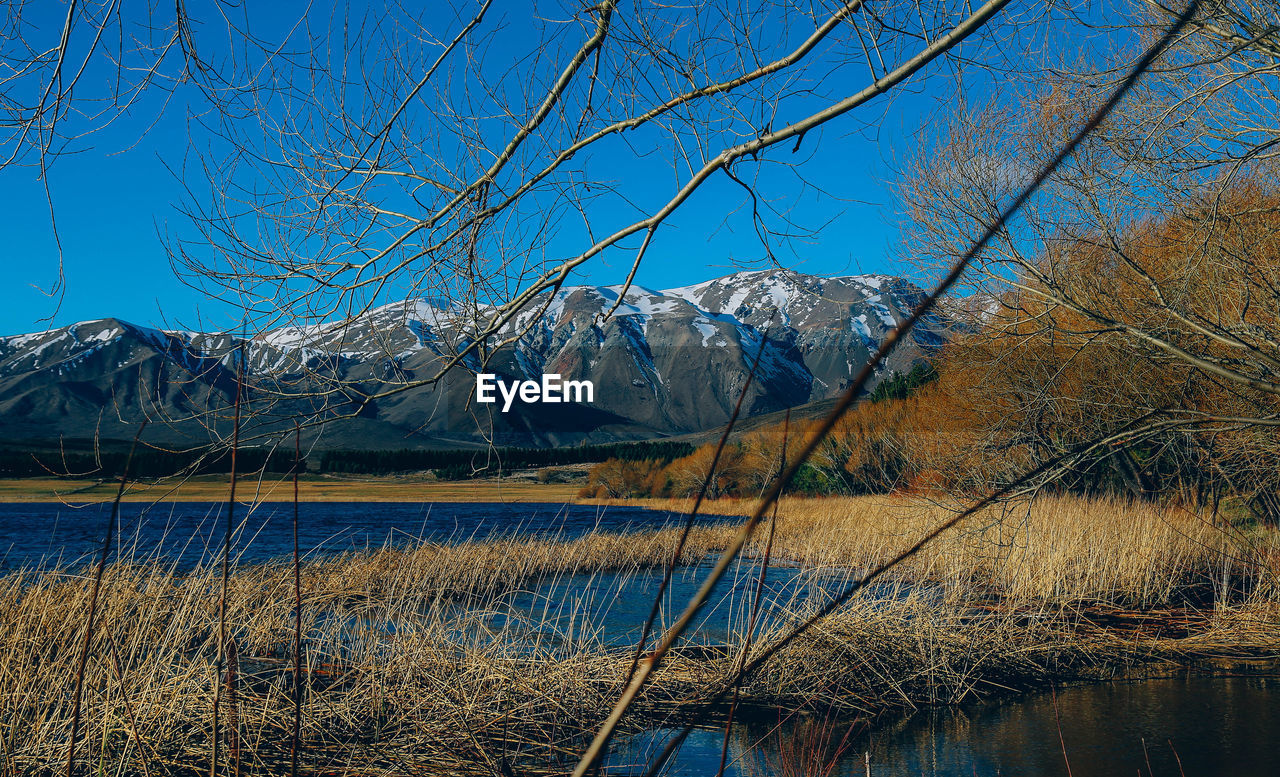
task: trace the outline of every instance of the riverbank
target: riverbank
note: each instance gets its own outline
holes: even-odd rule
[[[1061,498],[982,513],[928,547],[878,587],[864,592],[764,663],[741,688],[747,713],[773,718],[804,710],[853,721],[1043,687],[1050,683],[1111,677],[1131,667],[1185,665],[1223,656],[1266,658],[1280,654],[1275,533],[1216,524],[1205,516],[1173,508]],[[670,529],[640,534],[597,533],[566,541],[517,537],[351,553],[305,564],[301,572],[307,663],[303,734],[303,771],[366,775],[380,764],[396,763],[409,773],[556,773],[572,760],[618,696],[635,648],[613,642],[581,597],[593,580],[621,593],[620,580],[667,562],[678,534]],[[85,679],[83,756],[111,771],[191,774],[208,770],[214,686],[227,680],[215,671],[220,584],[216,567],[178,575],[158,559],[111,567],[105,579]],[[86,574],[11,573],[0,578],[0,716],[10,723],[0,733],[0,771],[15,773],[57,765],[64,756],[75,670],[91,585]],[[229,579],[226,624],[236,646],[231,688],[223,702],[223,757],[232,758],[229,730],[249,772],[276,773],[287,763],[291,706],[292,571],[282,563],[234,566]],[[774,534],[775,574],[807,575],[836,591],[865,568],[906,545],[945,514],[945,507],[914,498],[784,500]],[[744,626],[675,651],[625,722],[629,731],[723,717],[722,705],[705,706],[727,683],[748,640]],[[813,594],[766,600],[776,617],[751,640],[750,655],[758,656],[824,600]],[[750,608],[769,527],[763,526],[734,582],[714,605],[740,616]],[[696,527],[679,561],[689,568],[718,554],[737,528],[732,523]],[[644,614],[653,586],[640,585],[634,602],[618,595],[617,608]],[[668,624],[683,601],[672,598],[661,617]]]
[[[447,481],[415,476],[395,477],[348,477],[307,475],[300,478],[299,498],[307,502],[533,502],[564,503],[573,502],[579,486],[569,483],[540,483],[532,479],[486,479]],[[85,503],[108,502],[115,498],[119,482],[87,479],[21,478],[0,480],[0,503]],[[214,502],[227,500],[230,482],[226,476],[198,476],[179,480],[131,481],[123,499],[130,502]],[[293,483],[288,476],[272,474],[265,477],[241,479],[237,489],[237,500],[245,502],[285,502],[293,500]]]

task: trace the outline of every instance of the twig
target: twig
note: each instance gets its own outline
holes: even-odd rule
[[[245,356],[245,344],[242,336],[238,349],[236,389],[234,403],[233,437],[231,449],[230,478],[226,523],[221,558],[221,580],[219,604],[219,633],[215,671],[215,692],[213,708],[210,777],[217,777],[220,746],[220,709],[223,685],[220,681],[226,666],[228,645],[226,617],[230,551],[234,527],[235,496],[237,481],[237,458],[242,409]]]

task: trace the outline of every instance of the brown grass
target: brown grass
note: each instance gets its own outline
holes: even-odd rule
[[[308,475],[300,480],[300,500],[306,502],[535,502],[570,503],[579,488],[572,484],[498,480],[440,481],[408,477],[339,478]],[[73,504],[107,502],[114,498],[116,482],[108,481],[44,478],[0,479],[0,502],[68,502]],[[129,502],[180,501],[224,501],[228,490],[228,478],[224,476],[199,476],[180,481],[132,482],[123,500]],[[242,497],[258,502],[284,502],[293,500],[292,480],[286,475],[272,475],[262,480],[242,484]]]
[[[489,627],[489,608],[534,574],[635,566],[670,545],[670,536],[654,536],[639,544],[610,534],[569,543],[500,541],[354,554],[307,566],[303,571],[304,626],[311,688],[305,701],[304,769],[359,774],[390,757],[427,768],[449,763],[492,773],[492,761],[504,755],[529,759],[533,745],[542,760],[570,747],[604,704],[626,666],[622,656],[584,644],[526,644],[516,637],[532,624],[513,623],[496,632]],[[135,770],[144,756],[155,773],[195,774],[208,763],[212,665],[217,655],[220,576],[216,565],[179,575],[156,563],[112,565],[105,577],[94,646],[87,673],[81,762]],[[90,590],[82,572],[65,570],[48,574],[13,573],[0,580],[0,772],[18,774],[45,767],[64,752],[71,710],[67,693]],[[242,675],[238,734],[252,771],[271,772],[288,763],[292,705],[286,649],[291,637],[291,570],[283,564],[238,567],[228,579],[227,622],[238,647]],[[674,663],[671,684],[657,691],[668,698],[693,697],[713,674],[709,662],[689,660]],[[125,724],[138,729],[142,750],[125,734]],[[109,644],[117,645],[122,671],[116,671]]]
[[[1031,508],[985,514],[928,549],[892,580],[893,598],[868,592],[770,660],[742,687],[742,704],[752,707],[811,708],[848,717],[967,699],[1062,678],[1091,677],[1133,660],[1278,648],[1274,534],[1228,537],[1186,512],[1115,502],[1048,499]],[[558,770],[571,761],[617,696],[632,651],[549,631],[536,615],[494,622],[507,597],[540,579],[605,570],[629,571],[664,562],[675,541],[674,530],[635,536],[596,534],[569,541],[509,539],[350,554],[305,565],[302,576],[307,664],[302,772],[367,775],[394,765],[398,774],[501,774],[505,762],[518,773]],[[100,773],[192,774],[207,771],[218,618],[219,573],[215,566],[184,573],[141,558],[112,565],[104,576],[98,622],[86,673],[81,767]],[[64,755],[70,717],[70,683],[91,587],[83,569],[0,576],[0,774],[36,773]],[[291,566],[283,563],[239,566],[228,579],[227,622],[240,654],[237,727],[247,774],[281,773],[289,763],[293,700],[289,654],[293,627]],[[909,540],[944,509],[912,499],[785,500],[775,538],[774,557],[845,577]],[[743,636],[719,648],[684,648],[659,672],[627,722],[632,728],[709,712],[696,706],[729,682]],[[1095,616],[1138,612],[1161,617],[1207,595],[1206,611],[1176,635],[1132,621],[1119,631]],[[690,536],[681,562],[696,562],[724,546],[732,526],[702,526]],[[751,643],[761,651],[779,636],[777,626]],[[795,601],[783,606],[797,618],[815,604]]]
[[[1199,586],[1218,587],[1220,593],[1243,580],[1272,579],[1277,547],[1274,533],[1249,534],[1237,529],[1223,529],[1223,520],[1182,508],[1114,499],[1087,500],[1076,497],[1041,497],[1035,501],[989,508],[934,541],[894,573],[896,579],[940,583],[970,595],[991,594],[1006,600],[1148,606],[1168,602],[1174,595]],[[785,498],[780,505],[774,552],[778,559],[816,569],[866,568],[879,563],[913,542],[959,507],[906,496],[869,496],[865,497]],[[746,515],[754,505],[753,501],[725,499],[710,503],[703,510],[718,515]],[[631,500],[623,503],[659,509],[683,510],[689,500]],[[747,548],[750,556],[762,553],[762,536]]]

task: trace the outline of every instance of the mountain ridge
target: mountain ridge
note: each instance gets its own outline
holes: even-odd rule
[[[754,416],[825,399],[840,393],[885,335],[923,299],[924,292],[905,279],[882,274],[824,277],[783,270],[736,273],[672,289],[578,285],[543,292],[434,385],[419,385],[468,346],[493,313],[491,307],[420,298],[395,301],[342,321],[273,328],[246,341],[233,333],[154,329],[113,318],[82,322],[47,331],[0,338],[0,438],[128,437],[145,416],[159,422],[152,436],[178,444],[198,444],[226,433],[239,349],[244,347],[254,429],[266,437],[287,427],[299,416],[331,421],[320,434],[331,447],[452,447],[484,443],[558,445],[696,434],[724,424],[758,354],[761,362],[743,400],[746,415]],[[505,414],[472,402],[475,370],[483,369],[513,381],[552,372],[596,384],[596,401],[590,406],[523,405]],[[933,312],[907,338],[880,372],[903,371],[945,342],[955,325]]]

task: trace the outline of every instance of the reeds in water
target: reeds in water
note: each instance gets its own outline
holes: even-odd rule
[[[427,543],[304,561],[296,574],[291,561],[233,566],[227,575],[224,615],[220,558],[184,572],[161,558],[122,558],[103,569],[93,632],[85,630],[93,593],[94,569],[25,570],[0,576],[0,773],[35,774],[61,763],[70,741],[76,663],[88,642],[78,763],[99,773],[206,774],[214,741],[208,699],[220,644],[235,644],[235,728],[244,774],[285,774],[296,751],[300,773],[367,774],[389,764],[406,773],[551,773],[569,768],[625,682],[635,646],[613,638],[600,610],[570,597],[527,607],[549,591],[628,590],[644,595],[680,537],[670,530],[630,535],[600,533],[563,540],[502,537],[479,542]],[[1233,537],[1191,513],[1126,503],[1049,499],[1021,511],[990,511],[945,535],[875,589],[867,590],[765,662],[737,690],[742,710],[817,710],[848,719],[963,700],[1060,678],[1093,676],[1140,657],[1276,646],[1275,539],[1269,536]],[[771,550],[779,580],[802,578],[806,584],[767,598],[755,638],[747,642],[763,535],[715,605],[733,613],[714,637],[684,644],[644,691],[625,722],[630,729],[719,716],[725,710],[704,704],[728,688],[744,654],[758,656],[842,583],[913,537],[944,508],[908,499],[783,501]],[[1112,633],[1098,614],[1174,612],[1197,621],[1173,637],[1154,629]],[[732,525],[695,526],[685,541],[679,562],[693,565],[718,552],[735,529]],[[293,674],[299,617],[307,649],[299,697]],[[302,705],[300,747],[291,747],[296,703]]]

